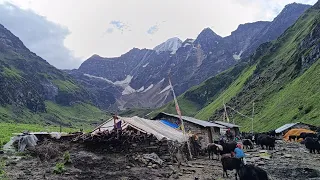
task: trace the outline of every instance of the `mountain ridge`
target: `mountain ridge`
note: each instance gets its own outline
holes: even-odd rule
[[[117,105],[120,109],[135,108],[142,108],[159,107],[173,99],[168,90],[168,75],[171,71],[171,79],[177,95],[183,94],[185,91],[193,86],[198,85],[210,77],[220,73],[249,57],[259,45],[267,41],[275,39],[301,15],[305,10],[312,6],[296,4],[286,5],[286,8],[297,10],[289,14],[285,13],[285,9],[271,22],[260,21],[241,25],[228,36],[223,38],[215,33],[209,28],[203,29],[196,39],[188,39],[184,41],[174,54],[169,51],[165,51],[159,54],[156,51],[147,49],[133,49],[119,57],[111,58],[90,58],[81,65],[79,69],[72,71],[71,74],[87,74],[98,77],[107,79],[114,82],[123,80],[128,76],[132,77],[128,87],[122,88],[122,92],[126,89],[127,93],[115,93],[119,90],[119,86],[115,87],[111,84],[107,85],[106,89],[109,89],[109,93],[114,93],[113,99],[117,99]],[[78,76],[85,87],[92,87],[97,84],[90,84],[90,79],[80,79],[84,76]],[[279,31],[267,31],[264,29],[279,29]],[[282,24],[277,21],[282,20],[289,23]],[[289,8],[294,5],[296,8]],[[109,61],[98,61],[98,59],[103,60]],[[146,89],[151,92],[146,93]]]
[[[52,66],[46,61],[32,52],[24,45],[22,41],[2,25],[0,25],[0,105],[0,121],[9,122],[13,122],[35,123],[43,124],[47,123],[52,124],[58,124],[68,126],[72,124],[77,124],[85,119],[79,117],[82,113],[71,117],[67,112],[63,112],[65,108],[75,107],[72,110],[84,108],[89,108],[99,114],[99,110],[92,105],[91,96],[81,85],[76,83],[72,77]]]
[[[251,56],[235,66],[220,74],[209,79],[198,86],[192,88],[178,98],[183,114],[206,120],[222,120],[224,111],[223,103],[227,105],[229,118],[233,121],[242,126],[242,129],[247,131],[251,130],[251,119],[242,117],[228,107],[230,107],[250,117],[252,116],[252,112],[253,102],[255,107],[254,116],[254,131],[266,131],[274,129],[286,123],[297,122],[303,122],[318,125],[320,115],[318,110],[320,109],[318,102],[320,95],[318,90],[320,87],[319,75],[320,55],[320,11],[319,0],[313,7],[309,9],[275,41],[265,43],[259,46],[258,48]],[[175,112],[173,102],[153,112],[153,115],[160,111]]]

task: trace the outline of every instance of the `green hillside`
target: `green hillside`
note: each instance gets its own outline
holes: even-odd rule
[[[320,4],[319,2],[314,6],[303,14],[293,26],[286,30],[284,34],[275,41],[261,45],[255,53],[248,59],[242,61],[247,63],[242,66],[239,65],[214,77],[209,79],[199,86],[191,89],[178,98],[182,111],[186,115],[191,115],[204,120],[221,120],[223,111],[223,100],[228,105],[246,115],[251,116],[253,101],[255,104],[255,110],[254,123],[256,131],[263,131],[276,128],[286,123],[300,121],[320,126],[320,106],[319,101],[320,77]],[[242,126],[243,131],[251,129],[251,120],[240,116],[228,108],[228,113],[231,119]],[[173,104],[170,103],[158,111],[172,111]],[[191,104],[197,104],[194,108],[190,110]]]
[[[83,127],[88,128],[93,126],[102,121],[102,120],[107,118],[101,110],[94,106],[86,103],[76,103],[70,106],[65,106],[59,105],[50,101],[46,101],[45,104],[46,108],[46,112],[41,112],[35,113],[26,108],[17,107],[12,105],[0,106],[0,122],[7,123],[24,123],[44,125],[60,125],[68,127],[78,128]]]
[[[102,111],[93,105],[91,94],[66,73],[52,66],[43,59],[32,52],[25,46],[21,40],[0,24],[0,114],[0,126],[3,123],[17,123],[45,125],[60,125],[70,127],[81,127],[90,126],[94,123],[99,123],[105,115]]]

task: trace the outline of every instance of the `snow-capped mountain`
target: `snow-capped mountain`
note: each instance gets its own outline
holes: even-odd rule
[[[103,58],[95,54],[83,63],[78,70],[68,71],[85,86],[91,89],[100,97],[102,92],[109,92],[108,95],[112,94],[116,100],[116,105],[121,109],[136,107],[139,108],[151,108],[161,106],[172,99],[168,79],[169,71],[171,75],[171,80],[177,95],[182,94],[191,87],[199,84],[209,78],[229,68],[247,57],[264,42],[274,40],[280,36],[286,29],[296,21],[301,14],[311,6],[295,3],[286,6],[284,10],[271,22],[261,22],[249,23],[241,25],[227,37],[222,38],[209,28],[205,28],[196,39],[188,39],[183,42],[178,38],[172,38],[157,46],[153,50],[147,49],[139,49],[135,48],[124,54],[119,57],[111,58]],[[104,107],[104,102],[101,103]]]
[[[182,42],[179,38],[175,37],[169,39],[163,43],[157,46],[152,50],[154,50],[158,53],[162,52],[169,51],[173,54],[181,47],[182,43]]]

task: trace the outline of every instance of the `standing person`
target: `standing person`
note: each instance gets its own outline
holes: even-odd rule
[[[252,142],[255,143],[255,136],[256,135],[252,134]]]
[[[246,164],[245,160],[244,157],[245,159],[245,154],[243,150],[242,149],[241,144],[237,144],[235,149],[234,152],[234,156],[239,159],[242,159],[240,160],[244,163],[242,164]]]

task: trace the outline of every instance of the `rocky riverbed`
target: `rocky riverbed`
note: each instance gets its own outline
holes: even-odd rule
[[[30,179],[34,180],[53,179],[71,180],[80,179],[125,179],[129,180],[152,179],[177,179],[192,180],[196,179],[205,180],[213,180],[234,179],[234,172],[229,172],[230,178],[223,178],[221,162],[217,160],[209,160],[207,156],[198,158],[183,164],[178,168],[177,164],[171,164],[169,157],[160,157],[160,159],[154,154],[135,154],[137,153],[128,154],[100,152],[93,152],[87,150],[79,144],[51,143],[50,146],[54,146],[52,150],[45,149],[48,147],[42,147],[45,159],[28,154],[0,155],[3,163],[7,179]],[[310,154],[303,145],[295,142],[291,142],[277,141],[276,150],[263,150],[259,147],[246,151],[247,159],[247,163],[254,164],[266,170],[272,180],[295,180],[320,179],[320,154]],[[60,173],[56,171],[60,163],[66,161],[66,155],[69,162],[62,166]]]

